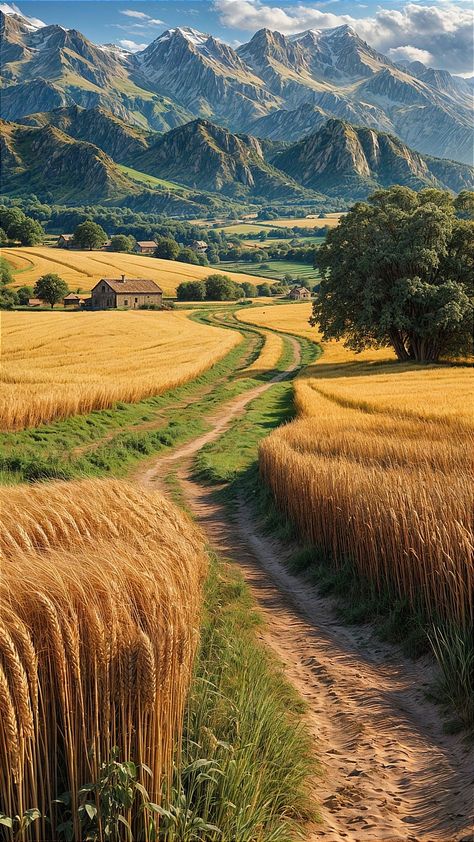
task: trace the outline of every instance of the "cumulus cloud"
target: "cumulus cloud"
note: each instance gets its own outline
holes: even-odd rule
[[[379,7],[374,16],[357,18],[346,14],[340,15],[301,3],[293,6],[273,6],[264,4],[261,0],[214,0],[214,7],[218,11],[221,23],[226,26],[251,31],[266,27],[287,34],[293,34],[309,28],[326,29],[345,24],[350,24],[365,41],[384,53],[401,48],[407,48],[419,50],[430,55],[430,63],[437,67],[442,67],[455,72],[472,72],[473,60],[472,30],[474,15],[471,7],[447,1],[437,6],[427,6],[409,3],[397,10]]]
[[[131,52],[135,52],[143,50],[148,46],[147,43],[137,43],[132,40],[124,39],[118,41],[119,45],[123,47]]]
[[[388,54],[391,59],[395,62],[404,61],[410,61],[408,62],[418,61],[428,65],[433,64],[434,58],[429,51],[408,45],[398,47],[389,49]]]

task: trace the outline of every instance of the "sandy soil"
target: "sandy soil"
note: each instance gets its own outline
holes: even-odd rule
[[[141,468],[134,476],[139,483],[156,488],[169,471],[176,468],[186,500],[216,548],[240,567],[267,622],[261,638],[281,659],[287,676],[308,704],[307,719],[321,767],[321,776],[314,780],[314,797],[320,806],[321,824],[306,828],[304,840],[330,842],[453,842],[474,840],[474,755],[461,737],[444,734],[439,710],[426,699],[425,692],[434,675],[431,660],[406,661],[395,648],[381,643],[368,627],[346,627],[338,621],[331,600],[324,599],[302,579],[290,576],[284,567],[286,548],[260,534],[244,501],[239,502],[232,521],[209,489],[190,477],[190,458],[205,444],[218,438],[255,398],[269,387],[270,381],[228,403],[211,420],[212,430],[189,443]],[[295,358],[290,370],[298,366],[298,346],[295,342]]]

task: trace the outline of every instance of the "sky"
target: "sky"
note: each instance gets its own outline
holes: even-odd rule
[[[142,49],[169,27],[189,26],[218,37],[234,47],[249,40],[257,29],[266,27],[289,35],[307,29],[325,29],[348,23],[372,46],[388,55],[393,60],[419,60],[426,64],[466,76],[473,76],[473,30],[474,12],[471,0],[439,0],[429,3],[394,0],[380,4],[374,1],[324,0],[315,4],[304,0],[276,3],[263,0],[166,0],[130,0],[123,2],[112,0],[27,0],[17,3],[24,14],[48,24],[57,23],[80,31],[95,43],[115,43],[133,51]]]

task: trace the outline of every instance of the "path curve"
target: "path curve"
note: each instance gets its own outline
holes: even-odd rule
[[[240,567],[267,622],[261,638],[280,657],[287,677],[308,704],[307,721],[324,774],[314,780],[314,794],[320,808],[323,823],[306,828],[304,842],[459,842],[474,842],[472,819],[474,775],[474,756],[461,738],[444,734],[438,711],[424,696],[432,677],[432,662],[427,658],[414,662],[403,659],[396,648],[381,643],[368,627],[346,627],[337,620],[332,601],[321,597],[303,578],[292,577],[285,568],[286,547],[260,534],[244,501],[240,500],[232,521],[223,505],[217,502],[212,489],[199,483],[191,474],[191,458],[206,444],[219,438],[250,402],[276,383],[291,375],[299,365],[299,343],[288,336],[294,345],[294,361],[286,371],[224,405],[210,420],[211,430],[140,469],[134,479],[145,487],[162,487],[162,479],[175,468],[187,503],[217,550]]]
[[[207,444],[216,440],[230,427],[232,422],[241,415],[249,404],[275,384],[289,378],[299,367],[301,358],[300,345],[294,337],[285,336],[290,342],[293,348],[293,360],[287,368],[262,384],[247,391],[228,402],[208,419],[212,429],[174,450],[170,454],[159,457],[146,466],[141,465],[132,477],[142,485],[149,487],[155,487],[171,468],[175,464],[190,458]]]

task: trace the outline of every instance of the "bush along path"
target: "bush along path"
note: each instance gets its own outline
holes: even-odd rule
[[[312,795],[318,804],[321,821],[305,820],[304,839],[328,842],[394,842],[454,842],[471,838],[474,759],[462,736],[444,733],[439,709],[426,696],[433,677],[433,661],[427,657],[412,661],[405,659],[396,647],[381,642],[369,626],[351,628],[340,623],[333,600],[322,597],[307,581],[289,574],[290,546],[273,536],[285,534],[282,519],[275,519],[272,538],[267,535],[255,513],[259,491],[256,481],[258,441],[272,429],[292,416],[291,385],[288,379],[299,369],[298,341],[291,339],[296,357],[275,377],[223,405],[208,419],[209,429],[185,445],[140,467],[134,479],[145,487],[165,486],[170,476],[183,501],[204,529],[214,550],[237,565],[250,587],[264,621],[260,638],[283,664],[284,674],[306,703],[305,718],[323,774],[311,778]],[[259,837],[242,835],[242,842]]]

